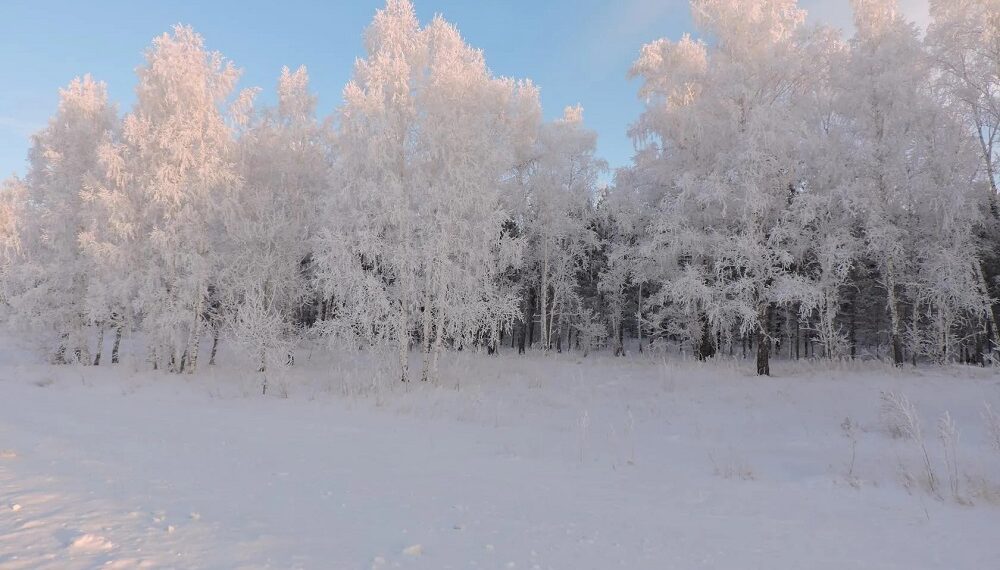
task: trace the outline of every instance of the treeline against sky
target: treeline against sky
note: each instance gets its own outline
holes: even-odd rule
[[[529,81],[494,77],[481,52],[466,44],[455,27],[439,17],[422,26],[408,0],[388,0],[364,34],[365,51],[332,116],[319,118],[305,68],[281,71],[274,108],[257,104],[258,89],[236,89],[241,71],[184,25],[154,40],[137,72],[136,103],[123,117],[107,96],[104,84],[86,75],[69,83],[48,126],[32,138],[27,175],[5,181],[0,196],[0,297],[10,321],[35,333],[57,363],[117,364],[123,337],[140,341],[152,368],[191,373],[228,342],[259,372],[294,364],[294,348],[307,337],[362,350],[386,349],[397,357],[400,379],[436,379],[439,357],[448,350],[507,352],[678,349],[701,358],[754,355],[758,374],[768,374],[772,356],[985,363],[997,360],[1000,222],[997,192],[1000,127],[1000,0],[931,0],[932,21],[925,34],[904,18],[893,0],[853,0],[856,32],[850,39],[831,29],[808,25],[795,0],[691,0],[697,35],[645,45],[629,73],[640,80],[645,110],[628,129],[636,144],[635,160],[601,185],[607,166],[595,153],[596,134],[584,126],[583,109],[569,106],[560,120],[543,122],[537,88]],[[412,352],[421,352],[420,371],[408,370]]]

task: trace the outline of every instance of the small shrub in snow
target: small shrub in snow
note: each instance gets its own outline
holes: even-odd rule
[[[949,412],[946,411],[938,420],[938,435],[943,447],[951,494],[954,499],[963,502],[959,490],[959,471],[957,461],[957,447],[959,440],[959,432],[956,425]]]
[[[739,479],[745,481],[751,481],[756,479],[754,472],[747,462],[740,457],[730,448],[727,456],[718,461],[713,453],[709,452],[709,458],[713,465],[714,474],[725,479]]]
[[[918,446],[923,458],[926,482],[928,488],[932,493],[937,493],[937,481],[923,437],[919,416],[914,406],[905,395],[892,392],[882,392],[881,397],[882,402],[881,411],[882,418],[888,432],[894,437],[913,441]]]
[[[881,418],[888,432],[893,438],[922,440],[922,435],[919,417],[914,406],[905,395],[891,392],[881,392]]]

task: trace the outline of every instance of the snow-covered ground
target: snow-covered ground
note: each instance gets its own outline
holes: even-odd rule
[[[700,365],[675,356],[581,357],[577,354],[490,357],[467,354],[446,355],[441,386],[391,383],[391,367],[378,371],[362,356],[299,353],[295,371],[272,381],[267,397],[259,396],[259,378],[237,371],[235,358],[191,377],[149,373],[131,357],[118,367],[51,367],[9,338],[0,354],[0,568],[309,568],[770,569],[988,569],[1000,567],[1000,457],[982,414],[986,402],[1000,413],[1000,373],[965,367],[893,370],[877,364],[774,363],[775,378],[751,377],[748,364],[729,362]],[[907,396],[919,411],[937,491],[929,491],[920,444],[891,436],[881,413],[883,390]],[[953,493],[936,421],[947,410],[958,426],[958,498]]]

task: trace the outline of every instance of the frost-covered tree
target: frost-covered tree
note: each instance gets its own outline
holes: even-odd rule
[[[867,256],[875,263],[884,292],[888,316],[888,335],[894,363],[902,364],[907,347],[912,355],[946,352],[954,320],[963,314],[981,315],[988,303],[976,277],[979,263],[971,229],[978,212],[971,194],[976,167],[968,161],[976,156],[953,113],[935,97],[931,79],[931,68],[914,25],[903,18],[894,0],[855,0],[854,4],[857,33],[851,45],[849,61],[841,68],[839,112],[846,120],[851,147],[847,162],[854,170],[847,199],[860,211]],[[925,330],[936,330],[931,339],[923,338]],[[936,324],[924,327],[927,318]],[[905,323],[908,304],[910,321]]]
[[[806,27],[796,0],[691,0],[700,39],[660,40],[645,46],[630,72],[641,80],[645,110],[629,131],[637,146],[633,164],[616,172],[614,186],[597,189],[604,163],[596,157],[596,135],[584,126],[580,107],[567,107],[562,118],[544,124],[535,86],[493,76],[480,53],[440,16],[422,27],[409,0],[388,0],[365,33],[365,49],[333,120],[320,126],[305,69],[282,71],[275,108],[255,108],[256,88],[233,95],[239,72],[186,26],[155,39],[140,69],[134,109],[120,122],[101,85],[84,76],[62,91],[59,112],[33,140],[27,177],[6,181],[0,197],[0,295],[7,313],[46,332],[59,361],[100,362],[105,331],[114,331],[113,363],[125,330],[148,347],[153,366],[194,372],[205,331],[212,331],[212,358],[221,337],[247,349],[252,366],[264,373],[291,360],[310,326],[337,339],[395,350],[406,381],[412,344],[420,347],[423,379],[434,379],[444,350],[485,347],[492,355],[516,322],[521,348],[609,347],[624,356],[627,336],[680,340],[703,360],[740,341],[756,344],[758,374],[768,374],[771,351],[789,341],[788,354],[798,356],[804,330],[806,353],[834,358],[889,344],[893,360],[978,361],[1000,347],[996,322],[998,203],[1000,20],[997,0],[931,1],[932,23],[924,40],[892,0],[853,0],[857,33],[849,43],[828,28]]]
[[[11,177],[0,183],[0,301],[4,306],[8,306],[12,287],[17,290],[18,282],[15,278],[19,273],[20,267],[23,262],[24,250],[22,243],[28,230],[25,226],[34,218],[28,214],[27,207],[28,203],[26,187],[22,180],[16,177]]]
[[[810,76],[801,29],[805,16],[793,0],[772,0],[750,3],[739,0],[693,0],[691,6],[697,26],[713,40],[710,45],[685,37],[678,42],[661,40],[645,46],[631,73],[644,81],[640,93],[648,105],[631,133],[646,146],[636,156],[635,175],[643,184],[662,187],[662,200],[646,246],[647,254],[658,265],[664,285],[661,291],[662,319],[679,321],[681,333],[692,339],[703,357],[712,352],[713,338],[738,330],[757,339],[757,373],[769,374],[770,326],[776,285],[789,270],[791,259],[786,243],[785,214],[794,199],[801,177],[796,149],[801,122],[797,101]]]
[[[270,361],[284,364],[291,361],[291,351],[299,335],[303,309],[311,301],[308,268],[311,244],[318,222],[317,209],[328,183],[329,171],[329,147],[325,129],[316,120],[316,97],[309,92],[307,70],[303,67],[293,72],[286,67],[278,80],[278,106],[255,115],[250,108],[252,92],[247,92],[238,99],[234,114],[240,133],[237,149],[237,164],[242,181],[240,191],[231,196],[222,218],[225,229],[224,261],[214,293],[212,318],[216,336],[225,329],[254,356],[259,371],[265,372]]]
[[[844,126],[845,121],[837,112],[839,93],[834,71],[842,67],[848,56],[847,46],[832,29],[819,28],[809,32],[812,38],[805,44],[805,56],[811,64],[810,80],[799,93],[803,131],[798,140],[798,153],[800,180],[791,199],[784,223],[788,250],[792,257],[791,270],[776,283],[776,298],[786,311],[786,327],[792,351],[799,355],[801,328],[826,358],[839,358],[848,355],[856,329],[844,326],[840,317],[846,294],[852,287],[851,276],[861,256],[856,204],[846,199],[854,182],[844,165],[850,163],[852,141]]]
[[[409,0],[389,0],[365,33],[366,57],[356,62],[354,77],[345,89],[335,148],[335,187],[315,256],[325,295],[336,300],[334,323],[340,333],[350,332],[379,343],[390,340],[397,345],[402,380],[408,379],[408,352],[418,321],[425,351],[424,378],[433,377],[438,357],[447,341],[462,345],[493,342],[498,330],[516,316],[516,299],[509,289],[498,286],[500,275],[519,258],[519,242],[503,229],[508,217],[500,203],[500,188],[514,165],[519,110],[536,97],[532,86],[492,77],[480,52],[467,46],[455,28],[440,18],[421,29]]]
[[[1000,178],[1000,0],[932,0],[930,7],[932,21],[925,40],[934,63],[940,88],[939,96],[949,105],[954,107],[975,139],[982,167],[981,184],[989,216],[980,232],[988,245],[978,279],[980,283],[978,289],[995,295],[995,279],[998,272],[996,252],[1000,236],[1000,208],[997,195]],[[987,336],[993,350],[999,349],[995,302],[986,312]]]
[[[626,356],[624,337],[630,294],[637,282],[641,282],[639,269],[644,260],[637,246],[639,237],[635,223],[637,216],[632,202],[622,196],[626,191],[615,190],[602,196],[597,208],[596,222],[600,239],[599,244],[602,261],[597,280],[597,303],[606,319],[606,335],[610,338],[615,356]],[[642,309],[641,304],[636,307],[637,329],[640,333],[640,350],[641,346]],[[585,327],[590,324],[584,319],[581,324]]]
[[[607,165],[595,156],[597,134],[583,126],[582,107],[566,107],[563,118],[540,126],[533,156],[520,200],[522,210],[518,218],[527,246],[523,275],[537,290],[541,348],[546,351],[555,345],[561,350],[564,335],[569,333],[582,316],[583,304],[577,289],[577,274],[585,257],[595,244],[595,236],[590,226],[597,179]]]
[[[59,109],[46,128],[33,136],[25,187],[27,204],[21,214],[31,218],[22,221],[19,240],[23,251],[17,270],[10,275],[8,297],[16,316],[22,321],[55,336],[57,344],[55,358],[57,362],[77,361],[90,364],[89,326],[94,323],[100,332],[93,363],[100,364],[104,326],[113,319],[113,313],[103,301],[103,291],[92,279],[96,269],[78,237],[101,223],[92,198],[93,189],[100,184],[103,169],[99,162],[98,147],[112,140],[117,123],[115,108],[108,102],[105,85],[85,76],[74,80],[60,92]]]
[[[135,108],[124,119],[121,142],[102,151],[109,184],[99,192],[110,230],[92,245],[118,274],[110,279],[116,289],[131,297],[132,305],[148,338],[154,368],[165,364],[169,370],[193,372],[197,366],[200,342],[205,326],[209,291],[219,277],[221,239],[218,207],[239,185],[233,158],[233,137],[222,107],[233,90],[239,71],[218,53],[206,51],[202,38],[190,27],[181,26],[155,39],[138,74]]]
[[[994,216],[1000,216],[997,204],[998,181],[1000,177],[1000,56],[1000,0],[930,0],[932,22],[927,31],[926,42],[935,65],[941,71],[940,80],[947,97],[960,106],[960,110],[978,143],[988,190],[987,197]]]

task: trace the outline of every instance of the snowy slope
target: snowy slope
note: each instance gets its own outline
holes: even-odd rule
[[[226,363],[193,377],[135,372],[141,365],[128,359],[118,368],[49,367],[12,348],[0,363],[0,568],[569,568],[782,568],[983,569],[1000,567],[1000,453],[993,451],[981,412],[984,401],[1000,409],[1000,376],[987,369],[959,368],[896,371],[873,364],[852,366],[778,362],[775,379],[752,378],[747,365],[725,362],[702,366],[677,359],[529,355],[525,358],[451,354],[443,366],[442,386],[388,383],[359,356],[341,355],[320,362],[303,352],[295,369],[266,397],[258,396],[259,380]],[[886,389],[906,394],[920,410],[928,452],[942,484],[934,494],[921,485],[922,457],[915,442],[893,439],[881,423],[879,394]],[[951,497],[935,419],[947,409],[959,427],[960,498]],[[849,476],[852,442],[841,426],[849,416],[857,434],[855,466]]]

